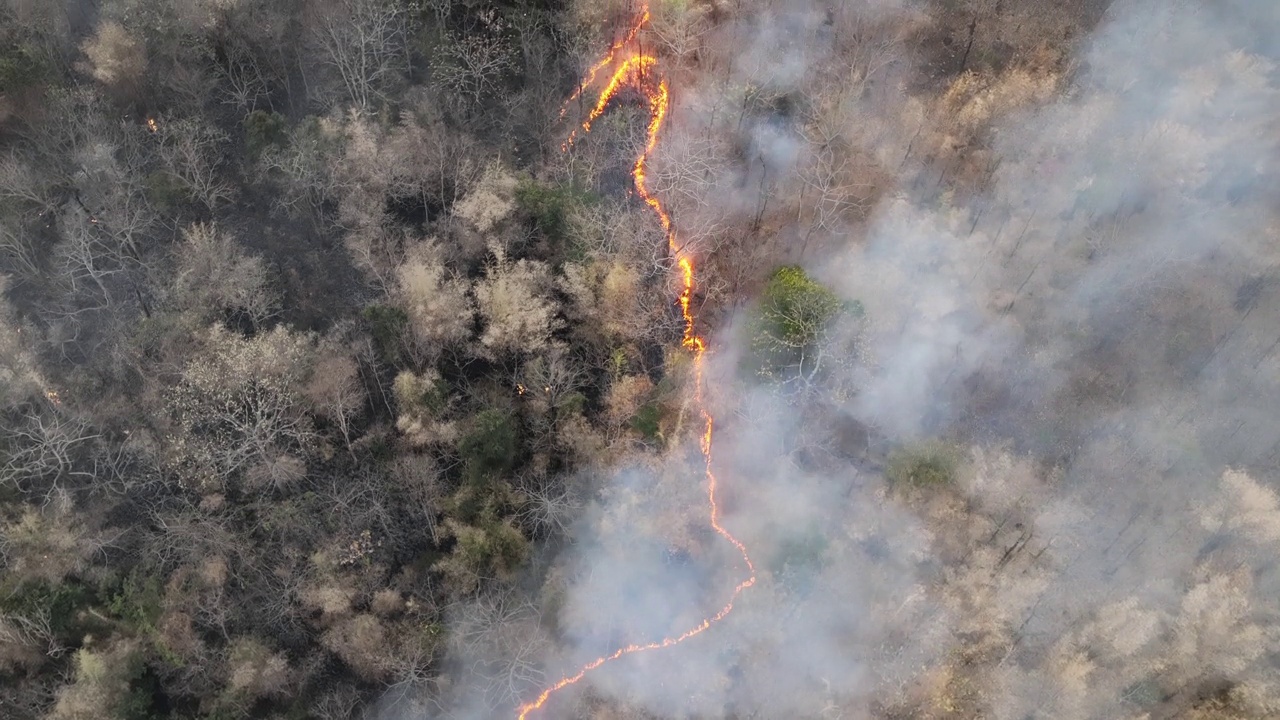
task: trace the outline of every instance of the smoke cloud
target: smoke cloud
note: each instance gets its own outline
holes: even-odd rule
[[[1280,580],[1270,556],[1280,535],[1273,480],[1280,443],[1280,292],[1275,218],[1280,10],[1272,1],[1116,2],[1066,63],[1012,63],[981,89],[958,85],[934,106],[900,89],[927,64],[925,57],[873,59],[861,93],[841,97],[831,68],[848,63],[843,16],[878,30],[919,19],[905,4],[850,2],[833,9],[820,2],[779,5],[717,25],[707,39],[741,49],[726,72],[675,98],[682,133],[717,135],[742,154],[707,186],[703,210],[679,200],[676,222],[724,227],[814,201],[801,176],[820,151],[803,117],[834,117],[851,156],[873,161],[895,179],[858,220],[820,226],[775,220],[772,239],[846,299],[863,303],[866,317],[844,331],[830,378],[799,402],[742,384],[735,360],[745,341],[736,329],[713,339],[712,403],[719,420],[714,457],[725,488],[725,523],[750,547],[761,577],[729,619],[693,641],[609,664],[557,700],[549,718],[576,703],[637,707],[660,717],[866,717],[896,709],[926,718],[939,698],[998,717],[1119,717],[1147,711],[1157,717],[1228,688],[1248,688],[1256,701],[1275,687],[1273,599]],[[507,629],[539,651],[513,664],[474,655],[485,643],[459,644],[448,717],[491,717],[497,672],[523,697],[621,644],[678,634],[714,612],[745,571],[734,551],[707,527],[700,458],[691,447],[651,466],[625,468],[606,481],[562,552],[546,560],[550,579]],[[894,489],[880,472],[886,449],[936,436],[966,448],[955,487],[935,492]],[[711,101],[745,82],[775,99],[769,111]],[[966,142],[986,146],[967,155],[943,153]],[[776,99],[830,104],[797,111]]]

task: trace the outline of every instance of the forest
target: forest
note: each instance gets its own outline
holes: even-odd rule
[[[814,720],[1264,720],[1280,713],[1280,280],[1280,4],[1255,0],[0,0],[0,718],[7,720],[487,720],[491,718]]]

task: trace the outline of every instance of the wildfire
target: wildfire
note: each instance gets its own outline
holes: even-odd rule
[[[564,118],[571,103],[579,97],[585,89],[593,84],[599,71],[612,64],[616,53],[634,40],[640,30],[650,19],[649,9],[644,7],[637,19],[624,37],[613,44],[603,58],[590,68],[584,78],[563,105],[560,111],[560,119]]]
[[[53,405],[58,406],[62,404],[58,391],[50,389],[45,391],[45,396]]]
[[[147,117],[146,122],[147,126],[151,133],[157,133],[159,128],[157,120],[153,117]]]
[[[586,121],[580,126],[581,132],[589,132],[592,123],[602,115],[621,89],[630,86],[640,91],[648,101],[650,117],[645,148],[633,165],[633,178],[637,193],[659,218],[670,251],[677,261],[682,285],[678,300],[684,321],[682,345],[692,352],[695,381],[693,397],[705,426],[699,443],[705,465],[710,526],[739,551],[746,566],[748,577],[735,586],[725,605],[717,612],[682,634],[643,644],[630,644],[589,662],[572,675],[566,676],[543,690],[537,698],[519,708],[517,717],[522,720],[543,707],[554,693],[581,680],[589,673],[607,663],[634,653],[669,648],[704,632],[730,614],[739,595],[756,582],[756,571],[746,546],[721,525],[717,495],[718,481],[712,466],[714,419],[706,407],[704,394],[706,342],[695,331],[695,316],[692,305],[696,279],[694,260],[681,252],[671,219],[661,200],[652,194],[647,185],[647,162],[656,146],[669,109],[669,88],[666,80],[654,76],[656,57],[640,52],[620,64],[600,94]],[[617,51],[633,40],[649,19],[649,10],[645,7],[623,40],[613,45],[603,59],[593,66],[571,100],[593,81],[600,70],[612,64]],[[571,146],[576,135],[576,129],[563,148]]]

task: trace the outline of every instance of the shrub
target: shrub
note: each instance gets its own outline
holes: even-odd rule
[[[402,340],[409,321],[407,314],[401,309],[386,305],[375,305],[365,308],[363,316],[370,324],[370,331],[381,359],[386,365],[397,366],[401,361],[401,352]]]
[[[29,45],[20,43],[11,45],[0,53],[0,93],[8,93],[42,84],[49,73],[47,62]]]
[[[261,110],[254,110],[247,115],[242,122],[245,133],[246,148],[251,156],[256,158],[268,147],[283,147],[287,141],[287,135],[286,122],[284,116],[278,113]]]
[[[467,479],[474,482],[499,476],[513,466],[518,444],[517,431],[512,417],[503,411],[492,409],[481,412],[473,418],[469,432],[460,439],[458,449],[466,468]]]
[[[956,447],[937,441],[932,441],[899,448],[890,454],[886,470],[886,476],[894,485],[931,486],[947,484],[953,481],[960,461],[960,455]]]
[[[176,176],[164,170],[157,170],[148,174],[145,179],[146,193],[149,201],[158,209],[165,212],[171,212],[179,208],[190,199],[189,186]]]
[[[146,576],[134,571],[129,574],[122,584],[118,592],[111,597],[108,607],[111,614],[120,619],[138,633],[153,634],[163,609],[162,587],[159,578],[152,576]]]
[[[56,637],[67,638],[74,635],[79,624],[79,615],[92,601],[91,595],[79,583],[69,582],[50,584],[40,580],[25,584],[12,591],[0,584],[0,612],[26,617],[36,617],[42,612],[48,611],[50,629]]]
[[[545,186],[530,180],[520,182],[516,189],[515,197],[518,208],[532,219],[538,230],[549,239],[557,243],[564,242],[569,232],[569,217],[574,206],[583,202],[584,194],[565,186]]]
[[[786,535],[780,540],[768,567],[775,574],[781,574],[789,569],[793,573],[805,574],[815,572],[823,567],[829,543],[825,536],[814,528]]]
[[[472,593],[484,578],[508,579],[528,555],[528,542],[522,534],[508,523],[489,520],[478,526],[466,525],[447,519],[446,530],[455,538],[455,544],[449,556],[437,562],[433,567],[443,574],[454,592],[460,594]]]
[[[651,402],[642,406],[631,419],[630,424],[631,428],[642,435],[650,442],[657,442],[663,440],[662,423],[664,413],[661,404]]]

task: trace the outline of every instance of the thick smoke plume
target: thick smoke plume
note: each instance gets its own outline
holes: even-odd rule
[[[893,28],[916,27],[920,12],[901,4],[849,2],[771,4],[707,27],[704,44],[741,50],[708,76],[678,75],[666,175],[674,187],[694,153],[711,153],[696,193],[672,201],[678,227],[709,229],[688,240],[714,251],[714,229],[755,223],[763,258],[798,259],[866,315],[838,333],[827,378],[799,395],[749,389],[736,370],[746,332],[727,332],[711,340],[720,357],[711,383],[721,423],[714,454],[727,493],[725,522],[749,545],[763,572],[731,619],[692,643],[610,664],[563,698],[546,717],[568,717],[570,707],[626,706],[664,717],[868,717],[894,711],[925,718],[968,709],[1000,718],[1168,716],[1208,698],[1226,698],[1260,715],[1277,711],[1275,609],[1280,512],[1272,486],[1280,443],[1280,301],[1273,203],[1280,104],[1275,85],[1280,13],[1271,1],[1116,2],[1069,59],[1018,58],[988,78],[950,77],[944,90],[911,89],[929,59],[910,55]],[[468,641],[460,619],[449,717],[492,717],[496,698],[525,695],[619,644],[680,632],[716,608],[741,574],[734,552],[706,528],[698,456],[692,447],[649,466],[624,468],[605,481],[549,575],[505,629],[519,641]],[[938,436],[961,446],[955,487],[929,491],[891,487],[880,473],[887,449]],[[835,144],[858,198],[821,217],[824,153]],[[742,99],[744,84],[771,101]]]

